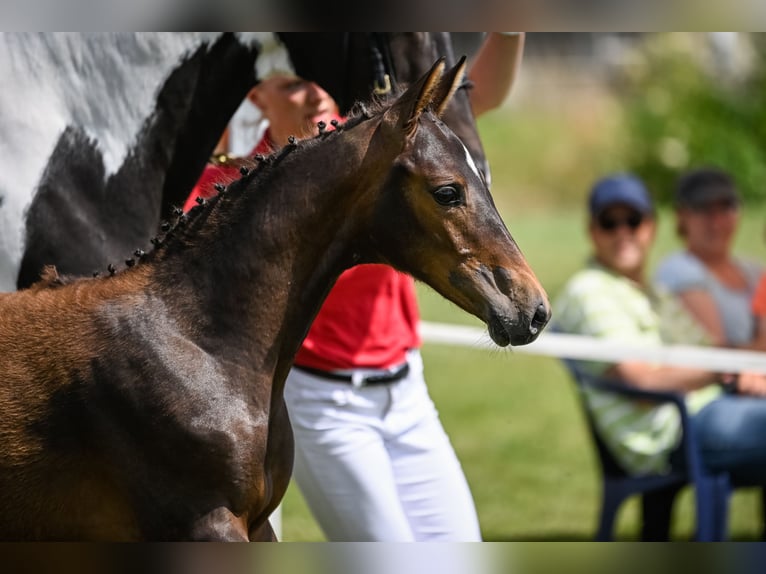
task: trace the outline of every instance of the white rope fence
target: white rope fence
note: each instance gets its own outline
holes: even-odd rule
[[[752,371],[766,374],[766,353],[760,352],[729,349],[680,345],[656,346],[644,346],[630,345],[587,336],[564,334],[544,331],[535,342],[524,346],[513,347],[513,353],[544,355],[552,357],[617,362],[626,360],[641,361],[684,367],[694,367],[719,372],[733,372]],[[421,322],[420,332],[424,342],[430,343],[466,346],[471,348],[498,349],[488,336],[485,328],[426,322]]]

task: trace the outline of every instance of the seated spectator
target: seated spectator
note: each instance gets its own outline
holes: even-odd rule
[[[646,263],[656,232],[655,210],[651,198],[641,181],[629,175],[617,175],[598,181],[590,194],[588,234],[594,253],[586,267],[571,278],[554,304],[555,327],[560,331],[614,340],[636,345],[660,345],[668,343],[701,344],[711,339],[672,295],[650,285],[646,279]],[[740,478],[766,485],[766,402],[760,397],[766,394],[766,377],[754,374],[743,375],[739,394],[725,394],[719,382],[733,382],[732,375],[722,376],[704,369],[675,367],[629,360],[614,364],[589,362],[586,366],[593,374],[614,378],[625,384],[648,390],[672,391],[684,394],[705,465],[712,470],[725,470]],[[589,389],[585,397],[605,444],[627,472],[637,474],[669,470],[670,458],[680,439],[680,423],[677,410],[671,405],[651,406],[610,393]]]
[[[755,322],[750,305],[763,268],[753,263],[739,259],[732,254],[732,244],[739,224],[741,200],[733,180],[727,173],[716,169],[705,168],[689,172],[679,180],[675,195],[677,230],[685,245],[685,250],[667,256],[659,265],[654,279],[680,298],[683,304],[708,333],[715,345],[748,348],[753,348],[755,334]]]

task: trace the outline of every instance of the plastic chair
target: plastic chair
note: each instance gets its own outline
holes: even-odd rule
[[[621,384],[617,380],[593,376],[582,370],[578,362],[570,359],[562,359],[579,388],[579,395],[586,417],[589,430],[595,444],[602,472],[603,493],[601,511],[596,539],[600,541],[612,540],[614,523],[617,512],[624,501],[632,495],[642,496],[642,511],[643,517],[642,540],[668,540],[672,507],[678,492],[687,484],[695,489],[696,518],[696,530],[695,539],[699,541],[719,541],[727,539],[728,523],[728,505],[733,486],[754,486],[747,484],[732,485],[728,472],[711,474],[703,468],[696,440],[691,430],[689,417],[683,397],[676,393],[643,391]],[[684,461],[674,466],[669,474],[631,475],[622,469],[600,437],[582,391],[585,386],[616,393],[626,397],[658,404],[673,403],[681,414],[682,438],[675,458]]]

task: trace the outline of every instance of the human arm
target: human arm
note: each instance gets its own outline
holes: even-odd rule
[[[716,346],[726,346],[727,342],[724,328],[716,302],[708,292],[702,289],[689,289],[678,294],[679,300],[687,311],[691,314],[710,336],[712,344]]]
[[[747,288],[717,288],[718,296],[714,293],[713,288],[698,283],[689,285],[678,293],[680,302],[691,313],[710,336],[714,345],[750,350],[766,351],[766,280],[761,279],[751,300]],[[745,284],[751,287],[758,282],[761,269],[750,262],[744,261],[737,265],[745,277]]]
[[[660,264],[657,269],[654,280],[662,288],[675,296],[683,309],[692,317],[708,336],[708,344],[716,346],[726,346],[726,334],[719,308],[711,292],[713,287],[709,273],[701,261],[687,252],[678,252],[666,257]]]
[[[500,106],[507,96],[518,74],[523,54],[525,36],[524,32],[514,33],[489,32],[481,46],[471,67],[468,76],[473,84],[473,89],[468,92],[474,114],[477,117],[484,113]]]
[[[623,342],[627,345],[656,346],[683,337],[687,343],[693,343],[699,330],[693,319],[686,314],[671,295],[658,293],[652,298],[639,286],[623,279],[617,279],[611,274],[594,269],[580,274],[567,284],[554,309],[554,315],[561,331]],[[615,364],[590,365],[592,373],[620,379],[627,384],[643,390],[687,392],[716,382],[716,374],[707,370],[666,366],[645,362],[628,360]],[[667,321],[673,321],[672,332],[663,327]]]
[[[704,387],[718,381],[715,373],[706,370],[682,367],[662,366],[649,363],[633,361],[625,361],[612,366],[604,375],[617,378],[641,390],[687,392]]]
[[[766,376],[760,373],[744,372],[737,376],[735,385],[734,386],[737,394],[755,396],[766,396]]]

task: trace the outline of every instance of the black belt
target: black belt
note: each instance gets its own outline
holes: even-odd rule
[[[409,372],[409,364],[405,363],[394,370],[381,374],[375,374],[365,375],[361,377],[360,386],[371,384],[382,384],[395,382],[400,380],[407,376]],[[318,377],[330,380],[353,384],[353,380],[352,375],[322,370],[304,366],[294,365],[295,369],[305,372]]]

